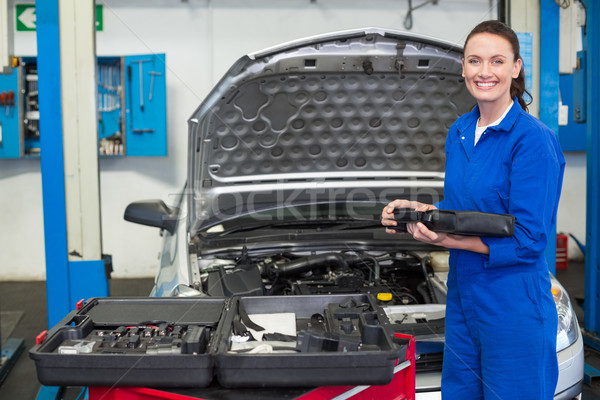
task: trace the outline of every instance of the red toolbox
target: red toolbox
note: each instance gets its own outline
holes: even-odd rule
[[[294,389],[287,390],[283,389],[247,389],[243,390],[248,399],[279,400],[291,399],[298,400],[329,400],[341,396],[350,400],[370,400],[374,399],[397,400],[414,400],[416,396],[415,391],[415,340],[412,336],[396,334],[396,336],[407,341],[407,349],[405,361],[399,360],[394,370],[393,380],[385,385],[320,387],[306,390],[304,394],[294,393]],[[149,388],[131,387],[116,388],[100,387],[89,387],[89,400],[211,400],[215,393],[215,389],[207,391],[206,389],[194,390],[179,393]],[[237,394],[236,399],[242,400]]]

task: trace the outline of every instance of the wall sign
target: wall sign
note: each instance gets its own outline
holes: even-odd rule
[[[36,31],[36,12],[34,4],[15,4],[15,17],[16,21],[15,25],[17,31]],[[103,5],[96,5],[96,31],[103,31]]]

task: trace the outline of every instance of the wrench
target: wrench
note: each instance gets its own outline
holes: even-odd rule
[[[151,76],[149,95],[149,99],[147,100],[151,101],[153,96],[153,89],[155,76],[162,76],[162,74],[161,72],[153,71],[149,71],[149,73]]]
[[[143,73],[142,64],[146,62],[150,62],[153,60],[149,59],[143,59],[141,60],[136,60],[131,62],[132,64],[134,63],[138,63],[139,69],[139,77],[140,97],[140,107],[142,112],[144,112],[143,87]]]

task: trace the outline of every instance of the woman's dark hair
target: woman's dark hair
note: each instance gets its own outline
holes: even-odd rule
[[[507,25],[497,20],[489,20],[481,23],[471,30],[465,41],[464,49],[472,36],[482,33],[488,33],[500,36],[507,40],[511,45],[514,55],[514,62],[521,58],[520,53],[520,45],[516,33]],[[532,101],[526,102],[523,97],[526,93],[531,100],[531,94],[526,90],[525,83],[525,74],[524,67],[523,65],[517,78],[512,79],[510,90],[510,94],[511,98],[517,97],[519,103],[523,110],[528,111],[528,106]]]

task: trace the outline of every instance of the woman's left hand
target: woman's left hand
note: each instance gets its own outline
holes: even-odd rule
[[[428,229],[423,223],[419,222],[415,224],[407,224],[407,230],[413,237],[415,239],[425,243],[443,246],[445,241],[447,241],[449,235],[446,233],[435,232]]]
[[[489,248],[486,244],[482,242],[481,238],[477,236],[468,236],[437,232],[430,231],[423,223],[419,222],[415,224],[407,224],[407,230],[415,239],[425,243],[449,248],[466,250],[483,254],[489,254]]]

